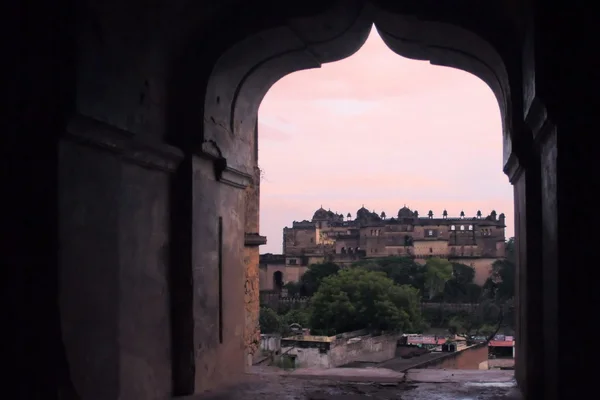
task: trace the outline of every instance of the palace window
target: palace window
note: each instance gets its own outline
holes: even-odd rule
[[[473,230],[473,225],[469,225],[468,229],[471,231]]]
[[[453,231],[457,230],[456,229],[456,228],[453,224],[451,227],[452,232]]]
[[[464,231],[465,228],[464,225],[461,225],[460,228],[461,231]]]

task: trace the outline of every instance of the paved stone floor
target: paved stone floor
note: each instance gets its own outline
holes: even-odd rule
[[[401,376],[397,372],[388,370],[372,371],[378,369],[360,369],[344,368],[345,372],[330,370],[320,370],[320,374],[315,370],[297,370],[292,373],[266,368],[253,370],[241,384],[218,393],[193,397],[199,400],[355,400],[363,399],[380,400],[484,400],[517,399],[512,371],[421,370],[411,370]]]

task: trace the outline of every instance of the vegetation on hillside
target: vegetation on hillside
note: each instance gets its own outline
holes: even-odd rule
[[[287,333],[290,324],[296,323],[304,327],[310,326],[312,333],[330,335],[358,329],[393,330],[415,333],[430,327],[443,328],[450,333],[461,335],[469,339],[479,336],[489,336],[501,329],[510,332],[514,325],[514,291],[515,269],[514,237],[506,243],[506,258],[493,263],[491,275],[482,287],[474,283],[475,270],[470,266],[437,258],[429,258],[423,266],[409,257],[389,257],[359,261],[348,268],[342,269],[334,263],[317,264],[310,266],[299,282],[286,284],[289,294],[311,297],[305,309],[286,310],[280,315],[267,308],[261,308],[260,323],[262,333],[276,332]],[[440,303],[464,303],[475,304],[471,310],[450,310],[444,307],[420,309],[422,301]]]
[[[361,329],[365,329],[390,331],[395,330],[410,331],[421,328],[421,322],[419,298],[418,290],[407,285],[398,286],[382,272],[375,272],[360,268],[341,270],[338,274],[325,278],[312,299],[311,306],[312,310],[311,329],[327,335],[331,335]]]

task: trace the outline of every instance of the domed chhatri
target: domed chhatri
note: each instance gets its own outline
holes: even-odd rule
[[[326,220],[329,218],[330,218],[329,212],[326,210],[321,206],[318,210],[315,211],[312,218],[313,221],[322,220]]]
[[[414,217],[414,212],[407,207],[405,206],[398,210],[398,218],[410,218]]]
[[[372,212],[366,209],[364,203],[363,206],[356,211],[356,218],[366,217],[368,215]]]

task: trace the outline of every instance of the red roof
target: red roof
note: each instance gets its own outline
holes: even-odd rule
[[[514,341],[502,341],[492,340],[489,342],[489,346],[494,347],[511,347],[514,345]]]

